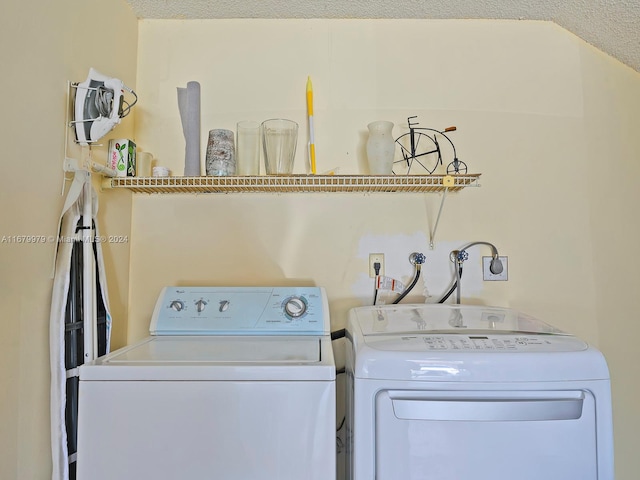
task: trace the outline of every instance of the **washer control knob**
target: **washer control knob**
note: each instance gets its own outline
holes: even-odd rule
[[[180,300],[175,300],[170,303],[169,307],[174,310],[174,311],[179,312],[183,310],[185,306],[184,302]]]
[[[200,313],[204,311],[207,304],[207,302],[202,299],[199,300],[195,302],[197,312]]]
[[[285,312],[289,317],[294,318],[298,318],[305,314],[307,310],[307,304],[304,298],[295,296],[286,300],[284,307]]]
[[[224,300],[219,302],[219,310],[220,312],[224,312],[229,308],[230,304],[229,300]]]

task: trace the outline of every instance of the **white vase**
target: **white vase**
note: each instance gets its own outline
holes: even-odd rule
[[[369,136],[366,147],[369,169],[369,173],[373,175],[392,175],[392,170],[395,151],[395,141],[392,135],[393,123],[388,121],[376,121],[368,124]]]

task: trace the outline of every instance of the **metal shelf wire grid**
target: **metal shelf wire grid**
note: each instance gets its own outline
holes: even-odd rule
[[[335,175],[250,176],[164,177],[118,177],[105,179],[103,186],[109,188],[124,188],[137,193],[313,193],[342,192],[363,193],[392,192],[397,193],[455,192],[467,187],[478,187],[480,174],[465,174],[463,175],[378,175],[369,176],[355,175],[351,176]]]

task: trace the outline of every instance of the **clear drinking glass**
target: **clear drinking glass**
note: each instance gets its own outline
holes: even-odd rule
[[[262,135],[266,172],[269,175],[288,175],[292,173],[297,142],[298,128],[298,124],[293,121],[285,119],[270,119],[262,122]]]
[[[237,175],[245,176],[250,175],[259,175],[260,167],[260,123],[253,121],[242,121],[237,123],[236,156],[236,169]]]

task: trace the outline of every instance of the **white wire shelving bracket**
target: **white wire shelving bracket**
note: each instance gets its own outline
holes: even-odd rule
[[[433,227],[429,233],[430,236],[429,241],[429,247],[432,251],[435,247],[435,237],[437,229],[441,215],[448,190],[446,188],[443,193],[441,198],[440,205],[436,219]]]

